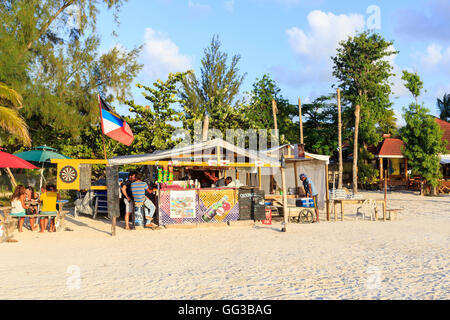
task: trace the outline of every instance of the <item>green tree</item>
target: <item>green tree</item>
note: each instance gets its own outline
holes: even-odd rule
[[[278,111],[277,114],[277,120],[281,144],[299,142],[299,135],[298,124],[293,123],[293,118],[298,115],[298,110],[296,106],[289,103],[290,102],[281,95],[281,90],[267,73],[261,79],[257,79],[253,85],[253,89],[249,94],[250,100],[248,104],[243,104],[241,108],[246,122],[242,124],[245,128],[260,129],[271,129],[275,128],[272,107],[272,100],[276,101]]]
[[[444,94],[442,100],[438,98],[437,101],[437,106],[440,113],[440,119],[446,121],[450,121],[450,94]]]
[[[405,144],[403,151],[413,172],[420,174],[422,178],[421,194],[424,194],[423,184],[428,183],[433,189],[433,193],[436,194],[436,188],[441,177],[439,154],[445,152],[446,143],[442,139],[443,132],[432,116],[428,114],[429,110],[417,102],[420,94],[423,84],[418,75],[403,71],[403,75],[402,79],[405,81],[405,85],[414,97],[416,103],[411,103],[408,108],[403,108],[404,112],[403,116],[405,120],[406,124],[400,131],[401,137]]]
[[[100,39],[96,31],[97,14],[102,3],[117,11],[124,1],[120,0],[101,1],[97,0],[7,0],[0,3],[0,17],[4,23],[0,26],[0,62],[4,63],[0,71],[0,80],[13,87],[24,97],[23,107],[20,112],[30,128],[30,133],[35,144],[49,144],[61,150],[68,143],[79,143],[85,140],[87,131],[98,125],[99,113],[97,94],[101,93],[110,102],[114,100],[123,101],[130,95],[130,83],[142,67],[137,62],[140,47],[129,51],[121,46],[115,46],[103,54],[99,52]],[[13,148],[20,149],[20,144]]]
[[[201,61],[201,74],[199,80],[194,73],[189,74],[183,81],[183,87],[180,94],[184,109],[185,116],[184,127],[192,130],[195,121],[203,121],[205,115],[209,115],[209,126],[225,133],[226,129],[239,128],[242,126],[243,116],[238,112],[241,101],[238,98],[239,90],[245,75],[239,75],[239,69],[237,66],[240,59],[239,54],[232,57],[230,65],[228,65],[228,54],[221,51],[221,43],[218,36],[214,36],[209,46],[204,51],[204,56]]]
[[[304,138],[307,151],[314,153],[328,155],[332,156],[336,151],[338,146],[337,127],[337,104],[331,100],[337,101],[333,95],[323,96],[316,99],[311,103],[305,104],[302,105],[303,127],[305,134]],[[346,137],[345,131],[342,137]]]
[[[393,68],[387,58],[399,52],[391,50],[393,43],[384,40],[380,35],[366,31],[339,43],[336,56],[332,57],[333,63],[333,76],[339,80],[338,86],[342,89],[343,97],[350,102],[355,115],[353,143],[354,147],[353,158],[353,191],[357,193],[358,185],[358,158],[360,151],[360,144],[367,150],[368,145],[380,143],[381,138],[379,134],[378,125],[384,123],[386,119],[393,119],[392,104],[389,99],[391,91],[391,84],[388,79],[393,76],[391,72]]]
[[[191,74],[191,71],[182,73],[170,74],[165,82],[158,80],[153,83],[153,87],[150,87],[138,84],[137,86],[145,90],[142,94],[151,105],[147,106],[136,105],[134,101],[128,101],[129,111],[135,114],[135,117],[127,117],[126,119],[133,131],[135,139],[131,147],[133,153],[150,153],[159,150],[166,150],[174,147],[178,141],[173,140],[172,136],[177,128],[175,124],[180,123],[185,119],[182,111],[177,111],[173,105],[183,102],[177,97],[178,91],[177,85],[181,83],[185,77]]]

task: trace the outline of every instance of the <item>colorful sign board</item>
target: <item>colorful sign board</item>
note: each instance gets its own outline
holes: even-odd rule
[[[174,191],[176,190],[170,192],[170,218],[195,218],[196,212],[196,193],[194,190],[190,191]]]

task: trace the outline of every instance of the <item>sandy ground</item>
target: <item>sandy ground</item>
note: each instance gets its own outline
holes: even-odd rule
[[[110,225],[108,220],[93,221],[90,217],[67,218],[67,226],[74,231],[38,234],[27,230],[15,236],[19,243],[0,243],[0,299],[450,299],[450,258],[449,254],[450,232],[450,196],[433,198],[404,193],[389,194],[389,207],[404,208],[397,221],[378,222],[356,221],[350,213],[344,222],[326,222],[311,225],[289,224],[287,233],[281,233],[279,222],[269,226],[184,229],[142,230],[126,231],[119,227],[115,238],[110,236]],[[382,193],[364,193],[372,198],[383,198]],[[355,206],[347,206],[346,212],[355,212]]]

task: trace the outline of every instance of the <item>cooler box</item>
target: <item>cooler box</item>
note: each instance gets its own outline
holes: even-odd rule
[[[313,208],[314,206],[314,202],[313,198],[299,198],[301,199],[296,199],[296,206],[299,207],[304,207]]]

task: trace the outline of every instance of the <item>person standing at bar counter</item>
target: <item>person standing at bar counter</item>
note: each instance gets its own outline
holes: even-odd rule
[[[319,217],[319,212],[318,208],[317,199],[318,193],[311,179],[306,176],[307,175],[303,173],[299,175],[300,179],[303,183],[304,189],[307,196],[309,195],[312,199],[313,197],[315,211],[316,213],[316,221],[314,222],[320,222]]]
[[[140,173],[136,173],[134,181],[131,185],[131,189],[134,200],[135,226],[140,226],[144,223],[144,219],[146,220],[145,227],[151,227],[153,218],[156,208],[152,201],[149,200],[146,196],[146,192],[150,193],[152,192],[146,182],[142,181],[142,176]]]

